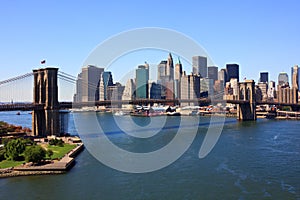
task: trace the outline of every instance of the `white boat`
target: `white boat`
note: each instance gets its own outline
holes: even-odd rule
[[[126,114],[122,111],[118,111],[113,114],[116,116],[122,116]]]

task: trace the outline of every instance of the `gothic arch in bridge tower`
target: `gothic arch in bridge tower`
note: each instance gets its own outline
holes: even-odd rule
[[[58,97],[57,76],[58,68],[47,68],[43,69],[33,70],[34,78],[33,102],[37,107],[33,110],[32,117],[32,134],[36,136],[60,135],[59,111]]]
[[[247,86],[246,93],[246,100],[249,101],[250,101],[250,99],[252,98],[252,94],[254,93],[252,93],[250,88],[248,87]],[[254,88],[253,87],[253,89],[254,89]]]
[[[238,85],[238,92],[239,90],[238,96],[238,100],[241,102],[238,104],[237,111],[237,116],[239,120],[247,121],[248,120],[256,120],[256,111],[255,92],[255,82],[252,80],[245,80],[245,82],[239,82]]]

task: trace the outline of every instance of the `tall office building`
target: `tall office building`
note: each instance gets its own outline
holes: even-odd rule
[[[210,95],[214,95],[214,81],[213,79],[205,78],[201,78],[200,81],[200,93],[202,94],[206,92],[207,92],[208,97]]]
[[[208,69],[208,78],[213,80],[214,83],[217,79],[218,81],[218,67],[214,66],[209,66]]]
[[[281,72],[280,74],[279,72],[278,81],[278,85],[281,85],[279,86],[283,85],[288,84],[288,74],[285,72]]]
[[[139,65],[137,70],[136,68],[136,98],[139,99],[144,99],[148,98],[148,90],[149,72],[149,68],[145,65],[140,65]]]
[[[174,97],[174,68],[173,59],[171,53],[169,53],[168,58],[166,61],[161,61],[158,66],[157,85],[158,83],[161,87],[161,98],[164,99],[173,99]],[[179,67],[180,69],[180,66],[176,66]],[[177,70],[176,74],[178,72]]]
[[[269,76],[268,72],[260,72],[260,78],[258,82],[262,82],[267,83],[268,82],[268,78]]]
[[[193,74],[200,75],[202,78],[206,78],[207,76],[207,57],[199,56],[193,56],[192,59]]]
[[[165,79],[166,75],[167,61],[163,60],[165,61],[161,61],[158,65],[157,67],[158,69],[157,76],[157,80],[160,80]]]
[[[82,90],[82,72],[78,74],[76,82],[76,93],[74,94],[73,101],[76,102],[81,102],[82,100],[82,92],[81,94]]]
[[[256,85],[260,88],[261,94],[261,98],[263,98],[259,100],[267,100],[268,96],[268,83],[266,82],[260,82]]]
[[[274,100],[272,99],[276,98],[276,88],[275,90],[276,86],[274,81],[270,81],[268,85],[268,99],[270,100]]]
[[[166,70],[166,75],[170,81],[173,81],[174,79],[174,68],[173,59],[171,53],[169,53],[167,61]]]
[[[136,87],[133,79],[128,79],[126,83],[122,97],[122,100],[131,100],[135,99],[135,93]]]
[[[161,85],[158,84],[154,81],[149,81],[149,91],[150,99],[161,99]]]
[[[117,83],[110,86],[107,86],[107,100],[111,100],[112,102],[111,107],[116,107],[121,108],[122,106],[122,104],[120,103],[113,103],[113,101],[117,101],[122,100],[122,96],[124,91],[125,86],[122,86],[119,82],[115,82]]]
[[[222,80],[216,80],[214,84],[214,90],[216,94],[223,94],[224,92],[224,81]]]
[[[109,100],[107,93],[108,86],[113,86],[114,84],[113,85],[113,80],[112,75],[110,71],[104,71],[101,75],[100,79],[99,90],[99,100]]]
[[[183,71],[182,73],[182,65],[180,60],[178,57],[178,62],[175,66],[175,70],[174,85],[174,98],[176,99],[180,98],[180,83]]]
[[[104,70],[103,68],[99,68],[95,66],[89,65],[82,68],[82,72],[78,75],[76,96],[77,100],[83,102],[94,101],[98,99],[99,95],[99,87],[98,89],[100,76]]]
[[[239,65],[237,64],[226,64],[226,70],[227,78],[226,82],[228,82],[232,79],[237,79],[237,82],[239,82]]]
[[[292,87],[297,89],[298,91],[299,89],[300,77],[299,72],[300,74],[300,67],[299,69],[298,65],[295,65],[295,66],[291,68],[291,73],[292,81],[291,81],[292,83]]]
[[[223,82],[224,86],[225,86],[227,79],[227,74],[226,69],[221,69],[218,73],[218,80],[224,81]]]
[[[187,75],[183,74],[182,79],[181,77],[181,82],[180,86],[181,90],[181,99],[188,100],[196,99],[200,98],[200,76],[195,74]],[[181,106],[195,105],[199,105],[196,103],[181,103]]]
[[[178,63],[176,63],[175,68],[175,75],[174,79],[176,80],[180,80],[182,75],[182,71],[183,73],[182,69],[182,65],[179,57],[178,59]]]

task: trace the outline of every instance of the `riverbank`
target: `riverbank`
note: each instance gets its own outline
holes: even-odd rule
[[[0,169],[0,178],[5,178],[10,177],[21,176],[42,175],[50,175],[66,173],[69,170],[75,165],[75,158],[84,148],[84,147],[83,143],[79,143],[76,147],[66,154],[64,157],[59,160],[54,160],[49,163],[43,165],[35,166],[31,164],[33,163],[28,163],[15,167],[8,168],[4,169]]]

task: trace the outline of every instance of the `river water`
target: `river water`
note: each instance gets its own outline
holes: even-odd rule
[[[95,159],[86,148],[76,159],[76,164],[68,173],[60,175],[17,177],[0,179],[0,199],[131,199],[253,199],[300,199],[300,121],[281,121],[260,119],[255,122],[239,122],[232,118],[227,118],[225,122],[221,136],[212,151],[204,159],[199,159],[198,154],[208,126],[208,118],[202,117],[200,121],[198,132],[194,141],[185,153],[176,161],[170,165],[159,170],[147,173],[132,173],[120,172],[105,165]],[[113,129],[106,132],[109,139],[124,149],[137,152],[149,151],[160,148],[174,137],[176,127],[179,123],[177,117],[171,117],[167,129],[159,136],[154,136],[146,142],[138,143],[129,139],[122,131]],[[0,112],[0,120],[19,125],[31,127],[31,116],[24,111],[18,116],[13,112]],[[99,122],[109,127],[117,127],[111,114],[97,114]],[[122,120],[125,124],[127,120],[132,119],[136,124],[145,125],[150,123],[148,118],[124,116]],[[76,135],[77,133],[74,124],[73,116],[70,112],[69,133]],[[189,120],[189,117],[181,117],[181,120]]]

